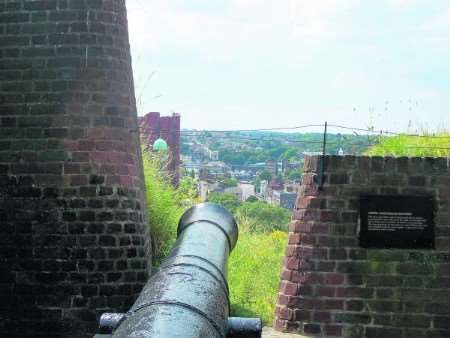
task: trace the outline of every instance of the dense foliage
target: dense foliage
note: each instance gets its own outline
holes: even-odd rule
[[[246,220],[246,222],[242,222],[242,226],[245,224],[250,232],[270,232],[276,230],[282,230],[287,231],[287,225],[291,216],[291,212],[284,208],[273,206],[261,201],[255,202],[244,202],[236,211],[237,222]]]
[[[221,183],[224,188],[238,187],[237,186],[239,185],[239,181],[237,179],[233,178],[225,178]]]
[[[208,197],[208,201],[221,205],[233,213],[241,229],[245,228],[245,230],[252,232],[270,232],[276,230],[287,230],[287,225],[291,216],[291,212],[281,207],[271,205],[265,202],[253,200],[242,202],[236,197],[234,195],[222,193],[213,193]]]
[[[241,206],[242,203],[235,196],[231,194],[225,193],[213,193],[208,196],[208,201],[214,203],[221,205],[233,214],[235,214],[237,209]]]

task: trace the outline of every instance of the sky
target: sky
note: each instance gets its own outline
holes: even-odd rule
[[[140,116],[150,111],[158,111],[165,115],[175,112],[181,114],[182,128],[197,129],[252,129],[328,123],[341,124],[356,127],[412,132],[421,130],[438,131],[450,127],[450,0],[217,0],[127,0],[129,29],[138,112]]]

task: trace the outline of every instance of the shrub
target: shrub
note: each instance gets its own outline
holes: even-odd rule
[[[291,216],[291,212],[281,207],[270,205],[265,202],[261,202],[255,198],[249,198],[246,202],[241,202],[235,195],[224,193],[212,193],[208,198],[209,202],[217,203],[225,208],[235,216],[237,222],[241,228],[253,232],[268,232],[276,230],[287,230],[287,226]]]
[[[249,196],[246,200],[245,202],[250,202],[248,203],[257,202],[259,201],[257,197],[255,196]]]
[[[232,213],[234,215],[238,207],[242,205],[242,202],[235,196],[231,194],[225,193],[213,193],[208,196],[208,202],[210,202],[218,204],[222,206]]]
[[[253,232],[267,232],[277,230],[287,230],[287,226],[291,216],[291,212],[281,207],[273,206],[261,201],[254,202],[246,202],[244,203],[236,209],[236,217],[238,224],[240,224],[241,228],[248,227],[246,230]]]
[[[239,181],[237,179],[233,178],[228,178],[224,180],[221,183],[225,189],[226,188],[237,187],[239,185]]]

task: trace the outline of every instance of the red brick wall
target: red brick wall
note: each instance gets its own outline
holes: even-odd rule
[[[316,183],[320,167],[320,157],[308,157],[305,161],[303,181],[289,229],[289,237],[281,280],[276,313],[275,327],[279,330],[311,334],[318,337],[385,338],[418,337],[437,338],[450,337],[450,171],[447,159],[437,158],[397,158],[337,156],[326,156],[325,161],[325,183],[321,190]],[[359,196],[363,194],[390,195],[424,195],[434,197],[436,203],[435,224],[435,250],[366,249],[359,247],[357,232],[359,213]]]

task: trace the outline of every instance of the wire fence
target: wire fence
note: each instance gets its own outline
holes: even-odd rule
[[[393,137],[405,136],[412,139],[417,138],[417,142],[434,142],[439,144],[427,145],[429,144],[411,144],[411,142],[407,145],[399,143],[389,145],[390,150],[400,147],[404,150],[421,151],[429,151],[444,152],[450,154],[450,134],[424,134],[402,133],[381,129],[356,127],[339,124],[329,124],[325,122],[324,124],[311,124],[266,128],[246,129],[212,130],[181,130],[179,132],[182,137],[200,140],[210,139],[211,142],[219,140],[224,141],[228,140],[232,141],[253,142],[271,142],[288,144],[295,147],[305,147],[309,146],[318,152],[326,153],[322,150],[330,146],[344,148],[346,154],[358,154],[377,145],[383,145],[383,141]],[[312,134],[320,134],[320,132],[303,131],[312,128],[323,128],[323,139],[317,136],[317,140],[303,140],[299,139],[299,135]],[[141,126],[140,131],[146,133],[161,133],[161,129],[155,129],[148,126]],[[258,137],[250,133],[265,133]],[[330,129],[335,131],[330,133]],[[248,132],[250,135],[244,135]],[[274,132],[273,136],[270,132]]]

